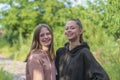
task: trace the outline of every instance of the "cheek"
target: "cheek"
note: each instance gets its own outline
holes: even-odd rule
[[[66,36],[68,32],[65,30],[64,33]]]
[[[80,35],[79,32],[76,32],[75,35],[78,36]]]
[[[40,42],[43,41],[43,37],[40,37],[39,40]]]
[[[49,38],[52,39],[52,35],[49,35]]]
[[[78,29],[74,31],[77,35],[80,35],[80,30]]]

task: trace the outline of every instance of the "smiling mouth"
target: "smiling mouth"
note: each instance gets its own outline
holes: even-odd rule
[[[70,33],[72,34],[67,34],[68,37],[70,37],[74,34]]]
[[[50,40],[45,40],[42,42],[50,42],[52,40],[48,39]]]

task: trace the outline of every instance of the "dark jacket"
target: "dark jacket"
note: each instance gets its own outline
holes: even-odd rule
[[[59,48],[56,53],[56,61],[55,59],[56,68],[58,72],[57,76],[57,80],[109,80],[109,78],[107,74],[102,67],[95,59],[91,53],[89,49],[89,45],[88,47],[87,43],[82,43],[82,44],[78,46],[71,50],[68,49],[68,44],[64,46],[66,47]]]

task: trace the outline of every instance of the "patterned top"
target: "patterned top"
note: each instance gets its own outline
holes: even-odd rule
[[[48,55],[45,51],[35,51],[37,52],[33,52],[35,53],[31,55],[27,62],[26,67],[26,80],[57,80],[55,78],[56,74],[56,70],[55,66],[54,61],[51,61]]]

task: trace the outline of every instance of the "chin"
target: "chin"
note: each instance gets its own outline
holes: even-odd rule
[[[50,46],[51,43],[47,43],[45,44],[43,45],[45,46]]]
[[[75,38],[69,37],[71,38],[66,38],[69,40],[73,40]]]
[[[68,39],[69,41],[73,41],[73,39]]]
[[[74,38],[69,38],[68,40],[72,42],[76,41],[76,39]]]

